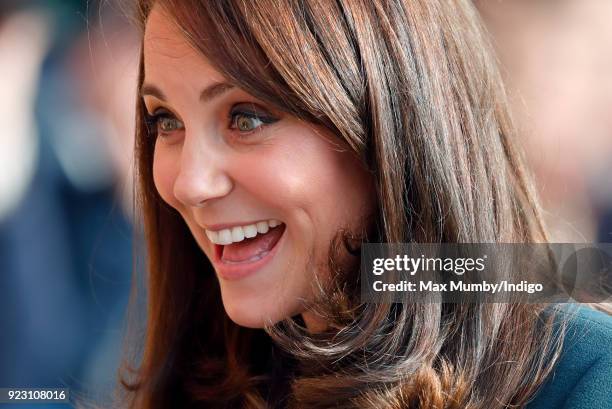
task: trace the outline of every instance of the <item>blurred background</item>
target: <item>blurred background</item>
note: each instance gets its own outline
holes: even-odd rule
[[[121,353],[126,309],[133,267],[132,196],[131,178],[133,129],[138,53],[138,38],[123,9],[114,3],[76,0],[0,0],[0,167],[0,361],[0,387],[63,387],[87,397],[107,396],[114,389]],[[21,404],[14,406],[21,408],[46,406]]]
[[[113,391],[120,359],[135,247],[132,201],[132,150],[139,36],[126,15],[130,11],[112,0],[0,0],[0,190],[0,387],[66,387],[87,397],[105,397]],[[484,0],[476,2],[494,41],[508,87],[514,117],[545,208],[547,225],[555,242],[612,242],[612,23],[612,0]],[[19,408],[42,406],[19,404]]]
[[[477,4],[492,35],[507,83],[515,121],[519,128],[528,161],[535,175],[552,240],[556,242],[579,243],[597,241],[612,243],[612,0],[478,0]]]

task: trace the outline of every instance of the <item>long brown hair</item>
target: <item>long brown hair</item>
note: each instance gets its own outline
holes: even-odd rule
[[[171,24],[176,24],[192,45],[231,81],[250,94],[304,120],[326,127],[357,154],[373,175],[377,191],[376,236],[366,240],[377,242],[537,242],[546,240],[536,202],[517,149],[501,81],[491,49],[471,0],[140,0],[139,9],[142,28],[153,3],[164,8]],[[539,314],[545,306],[514,304],[442,304],[431,303],[361,304],[355,271],[338,274],[311,308],[330,324],[322,333],[310,334],[299,319],[291,318],[264,330],[245,329],[231,322],[223,310],[219,288],[211,266],[178,213],[165,204],[158,195],[152,179],[153,139],[147,136],[143,104],[139,100],[136,146],[140,204],[144,213],[148,268],[148,314],[144,353],[138,367],[124,378],[131,408],[199,407],[400,408],[408,407],[493,408],[524,404],[532,397],[558,356],[561,340],[551,315]]]

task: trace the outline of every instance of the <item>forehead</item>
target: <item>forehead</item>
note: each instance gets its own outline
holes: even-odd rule
[[[154,6],[149,15],[145,27],[143,46],[143,53],[145,77],[148,81],[159,81],[164,78],[176,76],[186,80],[197,80],[202,83],[215,82],[220,82],[224,80],[223,76],[211,66],[204,56],[191,45],[170,16],[159,6]]]

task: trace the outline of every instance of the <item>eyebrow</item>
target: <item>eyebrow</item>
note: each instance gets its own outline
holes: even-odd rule
[[[209,102],[236,87],[229,83],[223,82],[212,84],[202,90],[200,94],[200,102],[205,103]],[[158,88],[154,85],[145,83],[141,88],[140,92],[140,96],[143,97],[147,95],[153,96],[163,101],[167,101],[167,98],[163,92]]]

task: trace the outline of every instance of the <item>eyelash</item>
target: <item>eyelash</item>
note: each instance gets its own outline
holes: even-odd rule
[[[168,111],[164,109],[158,109],[152,114],[146,113],[145,120],[146,125],[148,130],[148,134],[155,137],[159,136],[159,124],[162,119],[172,119],[180,122],[173,114]],[[162,131],[162,135],[165,133]],[[160,137],[166,137],[162,136]]]
[[[236,104],[230,110],[228,115],[229,123],[229,128],[237,131],[240,137],[244,137],[256,131],[262,127],[273,123],[277,121],[277,119],[266,112],[262,109],[251,103],[249,104]],[[257,126],[253,129],[248,131],[241,131],[239,128],[239,124],[238,120],[241,117],[259,121],[261,124]],[[251,109],[245,108],[245,105],[249,106]]]
[[[262,127],[276,122],[278,119],[268,114],[262,109],[257,107],[251,103],[241,103],[233,106],[228,113],[228,129],[232,130],[237,132],[237,137],[244,138],[258,130]],[[165,109],[158,109],[153,114],[145,113],[145,121],[149,134],[155,137],[159,136],[163,138],[170,136],[163,132],[159,132],[160,121],[163,119],[169,119],[178,121],[182,125],[181,121],[177,119],[175,115]],[[261,123],[250,130],[241,131],[239,128],[239,120],[241,117],[251,120],[256,120]],[[251,109],[245,109],[245,105],[251,106]],[[167,134],[174,132],[170,130]]]

